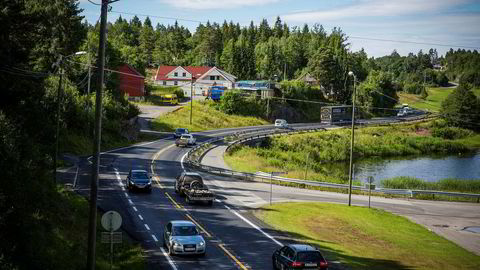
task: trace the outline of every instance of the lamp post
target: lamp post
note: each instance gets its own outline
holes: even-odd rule
[[[355,74],[351,71],[347,74],[350,76],[353,76],[354,79],[353,84],[352,105],[352,109],[351,138],[350,157],[349,170],[349,188],[348,205],[351,206],[352,183],[353,179],[352,180],[353,168],[353,155],[354,139],[354,135],[355,115],[355,104],[356,84],[356,78]]]
[[[193,86],[194,80],[201,76],[201,74],[197,74],[196,76],[192,74],[191,87],[191,100],[190,105],[191,103],[190,118],[190,125],[192,125],[193,109]]]
[[[64,71],[62,67],[64,59],[73,56],[86,54],[86,52],[85,51],[82,51],[66,56],[59,55],[57,62],[53,65],[58,67],[58,71],[60,76],[59,81],[59,83],[57,91],[57,100],[56,117],[56,121],[55,144],[55,151],[53,157],[53,174],[54,182],[56,185],[57,181],[56,168],[57,164],[58,150],[59,141],[60,123],[61,98],[62,99],[63,97],[63,90],[62,86],[63,76]]]

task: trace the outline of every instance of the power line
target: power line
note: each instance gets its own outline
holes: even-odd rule
[[[102,5],[97,3],[96,3],[90,0],[86,0],[89,2],[95,5],[100,6]]]
[[[461,45],[442,44],[438,43],[421,42],[411,41],[402,40],[386,39],[375,38],[363,37],[353,36],[349,36],[349,38],[356,39],[366,40],[377,41],[386,42],[405,43],[409,44],[428,45],[433,46],[450,47],[454,47],[472,49],[480,49],[480,47],[476,47]]]
[[[180,21],[192,22],[203,23],[207,23],[207,22],[196,20],[191,19],[187,19],[172,17],[161,16],[153,15],[146,14],[132,13],[121,11],[113,11],[112,9],[111,13],[115,13],[120,14],[138,16],[147,17],[163,19],[166,19]]]

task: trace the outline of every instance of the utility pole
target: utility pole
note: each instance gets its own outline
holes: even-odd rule
[[[305,180],[307,179],[308,165],[310,154],[310,152],[308,152],[306,160],[305,168],[304,179]]]
[[[98,88],[96,92],[95,117],[94,140],[93,152],[94,154],[90,186],[90,200],[88,234],[88,236],[87,270],[91,270],[95,269],[96,255],[96,234],[97,212],[97,197],[99,173],[100,154],[101,134],[102,102],[102,96],[104,75],[105,55],[106,31],[107,16],[108,4],[119,0],[114,0],[110,1],[106,0],[102,0],[101,7],[101,18],[99,44],[98,59],[99,72],[98,81]]]
[[[284,68],[284,82],[286,79],[286,70],[287,64],[285,61]]]
[[[63,96],[62,86],[63,74],[62,65],[63,57],[64,56],[60,55],[56,64],[58,65],[59,73],[60,77],[59,79],[59,83],[57,91],[57,102],[56,121],[56,125],[55,146],[55,152],[53,158],[53,176],[54,184],[58,183],[57,182],[57,176],[56,171],[58,152],[59,144],[60,122],[61,100]]]
[[[349,175],[349,188],[348,205],[351,206],[352,183],[353,179],[352,180],[353,168],[353,155],[354,139],[355,119],[355,102],[356,82],[356,78],[355,74],[351,71],[347,74],[350,76],[353,76],[354,80],[354,84],[352,98],[352,113],[351,134],[351,141],[350,154]]]
[[[190,117],[190,125],[192,125],[193,109],[193,81],[195,78],[195,77],[192,73],[191,86],[191,99],[190,106],[191,104]]]

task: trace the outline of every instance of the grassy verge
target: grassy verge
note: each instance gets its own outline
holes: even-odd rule
[[[159,131],[173,131],[177,128],[187,128],[191,131],[200,131],[214,129],[248,126],[252,126],[268,124],[268,122],[259,118],[230,115],[223,113],[209,106],[209,102],[193,102],[193,122],[190,126],[189,120],[190,114],[190,106],[186,106],[179,110],[159,117],[152,122],[152,129]]]
[[[389,179],[385,179],[381,181],[381,185],[386,188],[403,189],[431,190],[436,190],[456,192],[473,193],[480,193],[480,180],[450,179],[443,179],[437,182],[430,182],[420,179],[412,177],[406,177],[402,176]]]
[[[397,93],[400,99],[399,102],[401,104],[405,103],[409,104],[409,106],[420,109],[427,109],[430,111],[438,112],[440,110],[442,101],[445,100],[448,95],[453,92],[454,88],[428,88],[428,92],[429,96],[424,100],[418,95],[402,93],[401,92]]]
[[[304,179],[306,170],[308,179],[336,183],[345,183],[348,178],[348,167],[346,162],[349,158],[350,144],[350,130],[344,129],[317,133],[301,134],[271,138],[261,147],[242,146],[235,148],[229,153],[225,155],[225,160],[228,165],[235,170],[248,172],[265,171],[289,171],[287,177]],[[468,152],[480,144],[480,135],[469,132],[449,132],[460,139],[444,139],[440,137],[432,137],[432,133],[443,135],[448,132],[435,132],[444,129],[436,127],[431,123],[423,123],[421,124],[413,124],[379,127],[368,127],[359,129],[356,133],[354,153],[356,158],[381,157],[392,157],[433,154],[444,154]],[[464,137],[455,134],[469,134]]]
[[[88,211],[89,207],[88,203],[84,198],[69,191],[61,190],[57,202],[61,206],[56,214],[58,216],[52,218],[57,221],[55,231],[56,239],[50,240],[55,242],[50,252],[58,255],[55,263],[57,267],[52,267],[52,269],[84,269],[86,261],[88,230]],[[142,250],[139,244],[135,244],[128,238],[127,234],[123,233],[123,240],[122,244],[115,244],[114,249],[115,256],[113,269],[145,269],[146,265]],[[100,237],[102,229],[100,222],[101,218],[99,214],[97,228],[97,250],[96,269],[110,269],[109,256],[110,249],[109,245],[100,242]]]
[[[268,206],[255,212],[256,216],[277,230],[288,232],[297,241],[306,242],[318,246],[330,261],[337,260],[352,269],[478,269],[480,265],[480,257],[433,233],[421,226],[413,223],[402,217],[397,216],[381,210],[361,207],[350,207],[342,205],[319,203],[284,203]]]

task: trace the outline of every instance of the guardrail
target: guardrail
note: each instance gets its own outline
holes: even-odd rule
[[[254,173],[240,172],[201,164],[199,158],[203,156],[204,151],[200,154],[194,154],[200,149],[205,147],[205,151],[212,147],[210,144],[222,141],[227,137],[244,135],[254,133],[261,133],[267,131],[274,131],[268,133],[255,135],[241,138],[233,142],[227,147],[226,152],[235,145],[248,141],[273,136],[295,134],[309,132],[314,132],[327,129],[323,128],[310,128],[280,131],[274,128],[265,128],[267,129],[254,130],[236,133],[231,135],[213,138],[191,149],[187,154],[187,161],[189,165],[196,169],[210,173],[235,177],[243,180],[269,182],[273,181],[290,184],[319,187],[343,189],[348,189],[349,185],[326,182],[312,181],[276,176],[271,176],[264,173]],[[463,197],[476,198],[478,203],[480,203],[480,194],[449,192],[426,190],[392,189],[382,188],[372,188],[371,191],[375,193],[407,196],[412,197],[416,195],[432,195],[433,199],[436,195],[456,197]],[[369,188],[353,185],[351,190],[364,191],[368,191]]]

